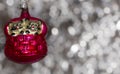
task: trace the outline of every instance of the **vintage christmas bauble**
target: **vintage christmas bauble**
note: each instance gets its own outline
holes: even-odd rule
[[[5,31],[6,39],[5,49],[4,51],[7,58],[17,63],[21,63],[25,64],[37,62],[38,61],[45,57],[47,54],[47,46],[45,38],[45,36],[47,32],[47,27],[45,23],[45,22],[40,19],[33,17],[30,16],[28,9],[24,9],[23,7],[21,14],[21,16],[17,18],[15,18],[8,22],[5,26],[4,33]]]

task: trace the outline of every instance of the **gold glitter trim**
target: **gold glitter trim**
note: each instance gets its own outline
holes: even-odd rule
[[[25,19],[20,20],[22,21],[13,22],[9,23],[8,28],[8,34],[14,36],[21,35],[34,34],[32,35],[41,34],[42,30],[41,31],[42,25],[41,21],[36,21]]]

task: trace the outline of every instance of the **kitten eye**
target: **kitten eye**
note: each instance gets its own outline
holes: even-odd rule
[[[21,23],[17,23],[17,27],[19,28],[23,28],[22,27]]]
[[[28,30],[25,32],[28,34],[31,32]]]
[[[22,27],[21,23],[17,23],[16,26],[18,29],[22,28]]]
[[[11,30],[16,30],[22,28],[21,23],[14,23],[12,27],[11,26]]]
[[[25,31],[20,31],[20,34],[23,34],[24,32]]]
[[[16,34],[14,33],[11,34],[12,36]]]
[[[11,29],[12,31],[17,29],[14,25]]]
[[[30,29],[35,31],[38,30],[38,24],[37,23],[33,23],[33,22],[29,24],[31,25],[26,28],[30,28]]]
[[[41,30],[40,26],[39,28],[38,26],[38,30]]]
[[[38,32],[36,32],[35,35],[38,35]]]

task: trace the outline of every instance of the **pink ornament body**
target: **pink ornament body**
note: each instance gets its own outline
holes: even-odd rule
[[[40,60],[43,58],[47,55],[47,44],[46,44],[45,36],[47,32],[47,28],[46,25],[44,21],[42,21],[41,19],[38,19],[39,18],[31,17],[29,14],[29,13],[27,9],[23,9],[20,17],[12,19],[9,23],[6,24],[5,29],[4,29],[5,35],[6,35],[6,44],[5,44],[5,49],[4,52],[5,52],[5,54],[7,57],[9,59],[17,63],[23,63],[23,64],[33,63],[38,61]],[[12,23],[21,21],[25,19],[25,20],[27,19],[29,21],[26,22],[26,21],[21,24],[25,25],[26,28],[26,24],[23,23],[27,23],[27,22],[30,21],[32,24],[33,22],[31,22],[32,21],[38,22],[39,21],[41,22],[40,29],[39,31],[40,31],[39,34],[30,34],[29,31],[28,31],[28,33],[25,34],[23,33],[25,30],[29,30],[29,29],[25,29],[25,28],[23,28],[24,31],[20,32],[20,33],[22,33],[22,34],[16,33],[16,32],[18,32],[18,31],[15,31],[15,33],[14,34],[12,33],[11,32],[14,32],[14,31],[9,31],[9,27],[11,27],[10,23],[12,22]],[[32,27],[33,30],[35,28],[34,23]],[[36,31],[33,31],[33,32],[31,31],[31,33],[33,33],[36,32],[37,33],[37,30]],[[29,26],[29,23],[27,24]],[[21,30],[21,29],[18,29],[18,30]],[[15,33],[17,34],[15,35]],[[17,23],[18,24],[18,23]],[[35,24],[36,25],[36,24]],[[10,32],[10,33],[9,32]],[[14,35],[15,35],[15,36]]]

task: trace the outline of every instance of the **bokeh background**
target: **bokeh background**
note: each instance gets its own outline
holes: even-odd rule
[[[36,63],[32,64],[19,64],[12,62],[6,58],[3,51],[4,51],[4,46],[6,38],[5,37],[3,29],[6,23],[11,19],[19,16],[21,11],[20,8],[20,0],[0,0],[0,53],[0,74],[120,74],[120,0],[29,0],[29,10],[31,15],[42,19],[46,22],[49,30],[47,35],[46,38],[48,45],[48,55],[42,60]]]

